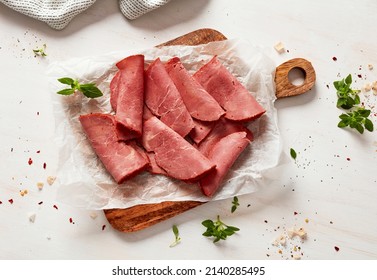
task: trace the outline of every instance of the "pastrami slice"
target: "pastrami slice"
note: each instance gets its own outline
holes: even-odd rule
[[[206,90],[226,111],[225,118],[236,121],[248,121],[256,119],[263,115],[265,113],[265,109],[259,104],[253,96],[227,69],[215,56],[206,64],[197,71],[193,76]]]
[[[203,141],[201,141],[198,146],[198,149],[203,155],[208,156],[211,151],[216,144],[223,138],[233,133],[240,132],[245,132],[247,137],[251,142],[253,139],[253,135],[251,131],[246,127],[240,123],[228,120],[222,117],[214,126],[213,128]]]
[[[231,167],[250,142],[247,136],[247,132],[235,132],[224,137],[216,143],[209,153],[208,157],[215,165],[216,163],[216,168],[210,172],[204,177],[200,181],[199,183],[203,193],[207,196],[212,197],[221,186],[225,177],[228,173]]]
[[[118,184],[122,184],[125,180],[135,176],[148,167],[148,162],[137,150],[123,142],[119,142],[116,132],[114,116],[108,114],[92,113],[94,114],[82,115],[79,119],[82,125],[83,129],[95,152],[107,170]]]
[[[199,179],[215,167],[213,163],[204,156],[181,136],[155,117],[152,117],[144,122],[142,141],[143,147],[150,152],[154,152],[154,158],[158,166],[164,170],[167,174],[169,176],[180,180],[193,182]]]
[[[118,83],[116,89],[117,93],[116,110],[116,128],[118,131],[119,140],[127,140],[140,137],[142,133],[143,112],[144,102],[144,55],[136,55],[130,56],[117,63],[117,65],[120,69],[119,72]]]
[[[145,103],[152,113],[160,118],[160,120],[179,134],[184,137],[191,131],[194,126],[193,120],[186,107],[176,87],[159,58],[152,62],[145,72]]]
[[[205,121],[215,121],[219,119],[225,112],[214,98],[203,88],[199,82],[195,80],[185,68],[178,57],[174,57],[165,64],[165,68],[173,81],[181,96],[185,105],[189,112],[192,117],[198,120]]]

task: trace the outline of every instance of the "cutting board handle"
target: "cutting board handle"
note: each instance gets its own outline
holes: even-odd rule
[[[302,94],[310,90],[313,86],[315,82],[316,78],[315,70],[310,62],[305,59],[301,58],[294,58],[283,63],[276,68],[275,77],[276,93],[276,97],[280,98],[298,95]],[[298,69],[302,71],[305,78],[303,84],[299,85],[293,85],[289,79],[289,72],[293,69]]]

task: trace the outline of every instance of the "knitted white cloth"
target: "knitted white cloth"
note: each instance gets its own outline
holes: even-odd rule
[[[70,21],[78,14],[84,11],[97,1],[95,0],[0,0],[0,2],[21,13],[47,23],[50,26],[55,29],[60,30],[67,26]],[[142,15],[163,5],[171,0],[119,0],[120,10],[128,19],[135,19]]]

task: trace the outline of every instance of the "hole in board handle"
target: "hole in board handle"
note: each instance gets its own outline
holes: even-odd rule
[[[293,67],[288,73],[288,79],[291,84],[295,86],[300,86],[304,84],[306,77],[306,73],[304,69],[300,67]]]

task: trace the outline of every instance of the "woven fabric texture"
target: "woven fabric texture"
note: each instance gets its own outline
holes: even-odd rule
[[[51,27],[58,30],[64,29],[75,16],[84,11],[96,2],[96,0],[0,0],[0,3],[2,3],[18,12],[47,23]],[[129,19],[135,19],[148,12],[160,7],[171,0],[119,0],[120,11]]]

